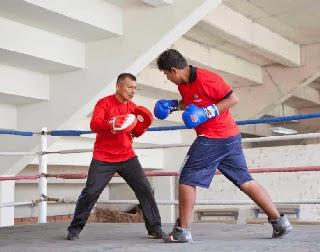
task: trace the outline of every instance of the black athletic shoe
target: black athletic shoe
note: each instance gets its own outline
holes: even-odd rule
[[[67,240],[76,241],[74,240],[79,240],[79,233],[75,232],[71,232],[69,231],[67,236]]]
[[[148,235],[155,239],[163,239],[165,236],[166,235],[165,232],[163,232],[161,228],[160,229],[156,229],[152,231],[148,231]]]

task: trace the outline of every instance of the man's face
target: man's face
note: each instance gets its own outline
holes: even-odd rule
[[[117,92],[119,96],[123,102],[126,101],[132,100],[132,99],[134,96],[136,89],[136,81],[134,81],[127,77],[123,80],[120,81],[120,83],[117,83]]]
[[[167,79],[177,85],[182,83],[182,81],[179,74],[178,70],[174,68],[173,67],[170,71],[168,70],[163,70],[163,73],[166,75]]]

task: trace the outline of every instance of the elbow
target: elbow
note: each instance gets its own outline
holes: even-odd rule
[[[235,95],[233,94],[231,97],[231,106],[232,106],[236,105],[239,101],[239,98]]]
[[[91,121],[90,126],[91,131],[92,131],[96,133],[99,131],[99,127],[97,123]]]
[[[97,131],[96,127],[95,127],[92,125],[90,125],[91,132],[92,131],[96,133]]]
[[[90,124],[90,129],[95,133],[103,133],[111,129],[108,128],[108,124],[103,122],[92,121]]]
[[[235,97],[234,104],[232,105],[236,105],[239,101],[239,98],[237,97]]]

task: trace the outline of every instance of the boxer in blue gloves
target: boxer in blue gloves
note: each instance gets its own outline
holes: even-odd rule
[[[164,239],[167,242],[192,242],[191,226],[192,213],[196,199],[196,186],[208,188],[217,169],[236,186],[245,193],[266,213],[273,228],[272,238],[284,237],[292,228],[286,216],[280,214],[265,189],[252,178],[248,170],[245,158],[242,149],[240,132],[230,112],[229,108],[237,103],[238,99],[228,84],[217,74],[205,69],[189,66],[183,56],[176,49],[170,49],[163,52],[157,59],[157,66],[166,76],[168,80],[176,84],[182,97],[181,101],[160,99],[154,106],[154,113],[157,118],[163,120],[176,110],[183,110],[182,119],[187,128],[194,128],[198,135],[188,152],[180,174],[179,183],[179,216],[172,232],[166,235]]]

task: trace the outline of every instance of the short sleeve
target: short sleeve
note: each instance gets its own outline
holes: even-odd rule
[[[206,74],[203,74],[200,79],[202,87],[207,96],[217,101],[220,101],[232,91],[230,85],[224,81],[224,79],[219,75],[212,72],[207,71]]]

